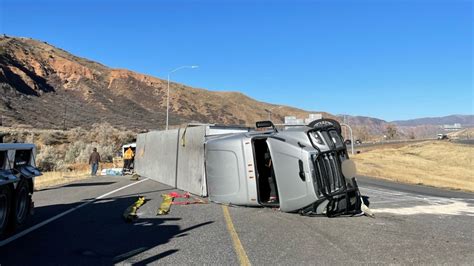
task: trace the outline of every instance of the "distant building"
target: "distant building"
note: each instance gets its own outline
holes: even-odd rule
[[[295,117],[297,116],[285,116],[284,120],[286,125],[306,125],[310,123],[315,120],[321,119],[322,118],[322,114],[318,114],[309,114],[309,116],[308,117],[303,119],[297,118]]]
[[[442,126],[443,129],[451,131],[461,130],[462,129],[462,125],[459,123],[454,123],[453,125],[449,125],[447,124]]]
[[[322,114],[317,113],[319,114],[309,114],[308,118],[305,119],[305,124],[308,124],[316,120],[321,119],[322,119]]]

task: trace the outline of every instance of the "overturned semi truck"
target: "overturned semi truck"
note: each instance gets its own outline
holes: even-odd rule
[[[361,214],[361,198],[355,177],[355,165],[349,158],[341,133],[341,126],[337,121],[330,119],[319,119],[306,126],[292,127],[279,130],[269,121],[257,122],[257,129],[208,125],[190,125],[185,128],[163,131],[154,131],[138,135],[136,149],[136,172],[140,175],[197,195],[208,197],[213,202],[246,206],[263,206],[277,208],[284,212],[298,212],[304,215],[324,215],[331,216]],[[269,201],[269,175],[275,181],[278,201]],[[268,164],[269,156],[273,160],[270,168]]]

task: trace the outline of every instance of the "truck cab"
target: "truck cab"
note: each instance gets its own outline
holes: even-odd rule
[[[280,131],[273,127],[269,130],[244,133],[218,137],[206,140],[206,174],[208,193],[211,200],[222,203],[239,205],[276,207],[285,212],[298,212],[309,215],[324,215],[333,216],[343,214],[354,214],[360,211],[360,195],[355,178],[355,166],[349,159],[346,147],[343,141],[339,124],[336,120],[322,119],[314,122],[309,125]],[[274,180],[277,191],[278,200],[274,202],[269,202],[269,189],[270,185],[268,180]],[[268,164],[268,153],[272,162],[270,167]]]
[[[0,239],[4,236],[25,224],[32,211],[33,207],[32,195],[34,190],[34,177],[42,175],[35,164],[35,145],[31,144],[13,143],[0,143]]]

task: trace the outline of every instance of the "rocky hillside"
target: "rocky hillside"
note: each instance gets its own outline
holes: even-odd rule
[[[122,69],[113,69],[96,62],[75,56],[63,50],[43,42],[27,38],[18,38],[3,36],[0,39],[0,125],[18,127],[31,127],[49,129],[58,129],[78,127],[90,128],[93,124],[106,122],[117,128],[139,129],[163,129],[165,124],[166,108],[166,81],[161,79]],[[176,83],[171,83],[170,112],[170,125],[175,126],[192,122],[241,125],[253,125],[257,121],[267,119],[270,109],[274,123],[282,123],[284,116],[291,115],[301,118],[307,117],[310,112],[292,107],[276,105],[257,101],[241,93],[235,92],[218,92],[195,88]],[[436,136],[440,131],[439,124],[452,123],[452,118],[473,120],[473,116],[454,116],[443,119],[425,119],[409,121],[395,121],[399,138],[408,138],[414,136],[418,138]],[[390,123],[376,118],[356,116],[346,116],[347,122],[353,127],[356,138],[371,140],[382,137]],[[324,117],[335,118],[331,114],[323,113]],[[338,120],[343,120],[341,115]]]
[[[164,128],[166,112],[166,81],[161,79],[121,69],[113,69],[96,62],[81,58],[46,43],[27,38],[16,38],[4,36],[0,38],[0,109],[3,125],[10,126],[30,126],[39,128],[90,127],[93,123],[106,121],[115,126],[142,129]],[[191,87],[172,82],[170,102],[170,125],[177,125],[192,122],[252,125],[257,121],[268,118],[267,110],[272,110],[273,121],[282,123],[284,115],[293,115],[306,118],[308,112],[299,109],[260,102],[237,92],[217,92]]]

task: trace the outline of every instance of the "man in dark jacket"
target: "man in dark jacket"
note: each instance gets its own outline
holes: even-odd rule
[[[98,153],[96,148],[93,148],[93,152],[91,154],[89,159],[89,163],[91,166],[91,175],[94,176],[95,176],[99,167],[100,157],[99,153]]]
[[[9,133],[6,133],[0,132],[0,143],[3,143],[4,137],[5,137],[9,135]]]

